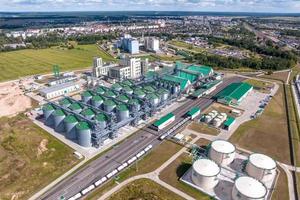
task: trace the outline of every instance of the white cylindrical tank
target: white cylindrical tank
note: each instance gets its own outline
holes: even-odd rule
[[[218,127],[222,124],[222,120],[218,118],[214,118],[212,122],[213,124],[213,126]]]
[[[206,115],[204,119],[205,121],[205,123],[210,123],[210,122],[212,119],[213,118],[209,115]]]
[[[243,176],[236,179],[234,186],[232,190],[232,199],[235,200],[263,200],[265,197],[267,193],[267,189],[264,184],[257,180],[251,177],[245,176]]]
[[[214,161],[218,164],[223,165],[227,165],[234,161],[235,154],[235,150],[236,150],[235,146],[231,143],[227,141],[223,140],[216,140],[211,143],[209,151],[209,158]]]
[[[276,163],[273,159],[268,156],[264,155],[265,154],[254,153],[249,156],[247,165],[246,166],[246,171],[248,175],[255,178],[259,180],[268,180],[274,176],[274,173],[276,173]]]
[[[217,177],[220,172],[220,168],[214,161],[207,159],[203,158],[194,162],[192,168],[193,166],[192,177],[192,181],[198,186],[204,189],[209,189],[213,188],[217,185],[219,180],[218,179]]]

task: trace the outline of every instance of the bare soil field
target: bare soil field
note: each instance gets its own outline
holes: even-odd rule
[[[7,116],[13,116],[19,113],[24,111],[32,106],[32,103],[30,98],[24,95],[17,82],[8,82],[4,83],[0,83],[0,117]]]

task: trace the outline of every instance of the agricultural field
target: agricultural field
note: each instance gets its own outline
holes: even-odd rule
[[[19,199],[17,200],[27,199],[35,193],[57,178],[79,162],[73,155],[73,150],[47,133],[45,131],[34,124],[23,114],[20,114],[12,118],[8,118],[4,117],[0,118],[0,195],[0,200],[4,200]]]
[[[77,45],[74,49],[70,49],[58,47],[54,47],[46,49],[36,49],[38,50],[30,49],[7,52],[1,52],[0,55],[0,81],[15,79],[24,76],[37,74],[52,73],[52,66],[56,64],[60,66],[61,71],[72,70],[86,68],[92,65],[92,61],[93,57],[98,56],[102,57],[106,61],[114,61],[115,59],[105,52],[101,50],[95,45]]]
[[[243,82],[245,82],[251,84],[254,88],[255,89],[263,93],[270,93],[270,91],[271,90],[267,89],[273,87],[274,84],[263,81],[262,81],[255,79],[248,79]]]
[[[238,146],[254,152],[258,152],[263,153],[270,156],[279,161],[287,164],[291,164],[290,157],[290,150],[288,132],[288,125],[286,115],[286,111],[285,107],[283,86],[280,86],[276,94],[267,106],[263,114],[256,119],[247,122],[241,125],[230,138],[230,141]]]
[[[108,200],[122,200],[137,199],[135,200],[141,199],[148,200],[152,199],[159,200],[183,200],[183,198],[174,193],[158,184],[150,180],[146,179],[139,179],[127,185],[119,191],[111,196]]]

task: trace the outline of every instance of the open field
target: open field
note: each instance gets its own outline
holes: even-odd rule
[[[54,64],[58,64],[62,71],[69,70],[79,69],[88,67],[92,65],[92,58],[96,56],[100,56],[106,61],[110,61],[115,60],[100,49],[95,45],[79,45],[74,49],[69,50],[64,48],[56,47],[45,49],[41,49],[35,50],[31,49],[0,53],[0,81],[15,79],[23,76],[30,75],[46,73],[52,73],[52,67]]]
[[[204,49],[197,47],[192,44],[189,44],[182,41],[176,41],[174,40],[170,42],[170,44],[176,47],[182,48],[188,51],[196,53],[201,53],[205,51]]]
[[[174,193],[158,184],[150,180],[146,179],[139,179],[127,185],[108,199],[113,200],[117,200],[142,199],[147,200],[145,199],[166,200],[183,200],[183,198]]]
[[[204,194],[188,185],[180,181],[179,180],[182,175],[192,166],[192,158],[190,157],[185,153],[181,155],[162,171],[159,175],[160,179],[176,188],[193,197],[196,199],[201,200],[207,200],[211,199],[208,195]]]
[[[284,170],[279,167],[277,168],[280,170],[280,174],[278,178],[277,183],[274,189],[272,197],[272,200],[276,200],[289,199],[288,184],[286,173],[285,174]]]
[[[280,161],[287,164],[291,164],[290,155],[290,151],[288,132],[288,126],[287,122],[285,105],[284,100],[283,86],[280,86],[277,93],[270,102],[261,116],[256,119],[247,122],[241,125],[235,132],[229,140],[238,146],[254,152],[258,152],[266,154],[272,157],[276,160]]]
[[[267,89],[273,86],[273,84],[263,81],[261,81],[254,79],[248,79],[243,82],[245,82],[251,84],[254,88],[255,89],[261,92],[266,93],[270,93],[270,90]]]
[[[73,150],[68,147],[35,125],[27,118],[22,114],[20,114],[15,117],[11,118],[0,117],[0,188],[1,200],[18,199],[27,199],[36,192],[38,191],[57,178],[77,163],[79,162],[73,155]]]
[[[274,73],[270,75],[265,75],[259,77],[271,79],[278,80],[286,82],[288,75],[289,72],[277,72],[279,73]]]
[[[187,128],[194,131],[205,134],[212,135],[217,135],[219,134],[219,130],[215,128],[211,127],[210,127],[206,124],[204,123],[192,122]]]
[[[148,154],[141,160],[137,162],[137,165],[133,165],[129,168],[123,172],[119,174],[117,178],[118,182],[122,182],[128,178],[136,175],[148,173],[153,171],[163,164],[165,162],[173,155],[177,152],[183,147],[179,145],[169,141],[165,141],[160,145]],[[87,199],[96,199],[98,198],[111,188],[117,184],[113,181],[109,181],[108,183],[96,190],[87,197]]]

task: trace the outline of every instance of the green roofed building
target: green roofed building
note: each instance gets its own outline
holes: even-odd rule
[[[168,114],[160,118],[159,120],[155,121],[153,125],[159,130],[163,129],[164,128],[170,124],[175,120],[175,115],[172,113],[168,113]]]
[[[224,124],[224,128],[228,130],[230,129],[235,122],[235,118],[229,116],[225,122]]]
[[[242,101],[248,94],[253,88],[253,86],[247,83],[241,82],[239,83],[233,83],[229,85],[215,96],[218,102],[221,103],[229,105],[239,105]]]
[[[182,92],[183,91],[191,84],[190,80],[189,80],[185,78],[180,77],[171,75],[166,75],[162,77],[162,79],[168,81],[178,84],[180,84],[180,88]]]

